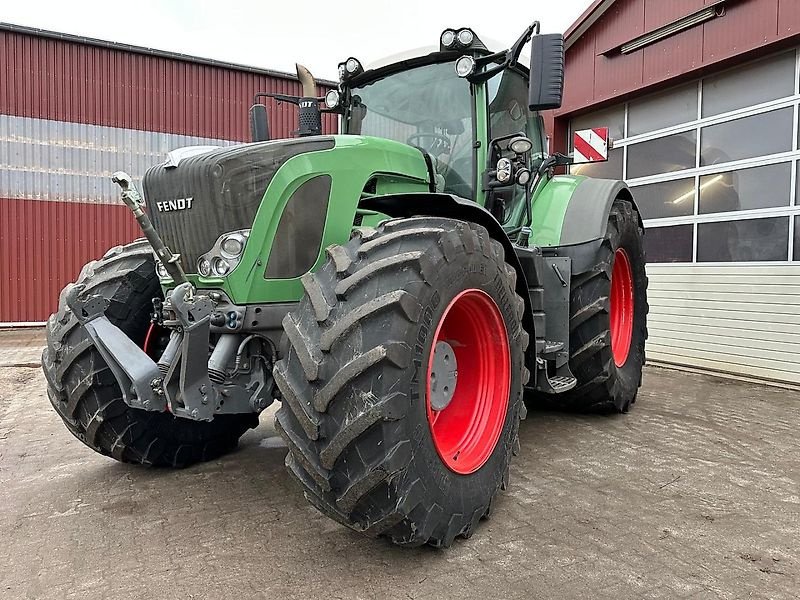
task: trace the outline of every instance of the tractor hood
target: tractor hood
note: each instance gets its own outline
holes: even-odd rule
[[[169,162],[150,168],[143,178],[143,191],[149,214],[154,226],[168,246],[182,257],[182,264],[186,273],[197,273],[197,259],[212,248],[221,234],[231,231],[250,228],[268,186],[278,169],[290,158],[303,153],[330,149],[334,147],[334,139],[329,136],[264,142],[218,149],[185,158],[175,163]]]

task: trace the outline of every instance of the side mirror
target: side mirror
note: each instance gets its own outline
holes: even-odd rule
[[[267,109],[264,104],[255,104],[250,108],[249,115],[251,134],[251,139],[253,142],[270,141],[270,136]]]
[[[542,34],[531,36],[531,56],[529,90],[529,107],[531,111],[554,109],[561,106],[563,89],[564,71],[564,40],[562,34]]]

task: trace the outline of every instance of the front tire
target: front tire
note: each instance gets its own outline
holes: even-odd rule
[[[496,492],[508,482],[510,457],[517,440],[523,385],[528,375],[522,360],[528,337],[521,325],[523,302],[515,293],[516,272],[505,263],[503,249],[483,227],[439,217],[390,220],[376,229],[358,230],[349,244],[328,248],[329,261],[317,272],[304,277],[305,295],[297,309],[283,320],[289,346],[287,356],[277,363],[273,373],[284,398],[275,425],[288,444],[287,467],[301,485],[308,500],[322,512],[352,529],[403,545],[449,546],[458,535],[469,536],[481,518],[487,515]],[[456,369],[445,366],[455,359]]]
[[[58,311],[47,322],[47,346],[43,352],[42,365],[47,382],[49,399],[69,431],[83,443],[97,452],[122,462],[158,466],[184,467],[197,462],[213,459],[235,448],[242,434],[259,423],[256,414],[220,415],[210,422],[193,421],[176,417],[166,412],[152,412],[132,408],[124,403],[117,381],[67,304],[66,295],[72,283],[61,292]],[[108,251],[102,259],[88,263],[82,270],[76,283],[85,286],[84,294],[99,295],[111,301],[105,316],[141,347],[149,330],[152,298],[162,295],[155,273],[153,251],[144,239],[124,246],[118,246]]]

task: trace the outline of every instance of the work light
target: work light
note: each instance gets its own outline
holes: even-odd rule
[[[454,30],[450,29],[446,29],[441,35],[440,40],[442,46],[446,48],[451,48],[455,44],[456,34]]]
[[[329,109],[335,109],[339,104],[340,100],[340,96],[338,90],[332,89],[326,93],[324,103],[325,101],[325,106]]]
[[[474,39],[474,33],[469,29],[465,28],[459,30],[457,34],[457,40],[460,46],[467,47],[473,43]]]
[[[514,153],[519,155],[524,154],[531,150],[532,146],[531,140],[524,136],[520,136],[512,139],[509,143],[509,147]]]
[[[345,65],[345,70],[349,76],[353,76],[363,70],[360,62],[354,57],[347,58]]]
[[[456,60],[455,67],[456,72],[459,77],[466,77],[470,75],[474,72],[475,68],[475,60],[471,56],[465,55]]]

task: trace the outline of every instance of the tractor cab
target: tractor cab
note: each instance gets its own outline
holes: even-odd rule
[[[339,113],[342,134],[377,137],[396,141],[420,149],[429,165],[434,191],[472,200],[490,210],[507,231],[518,233],[525,224],[525,205],[531,180],[547,156],[546,138],[539,110],[557,107],[560,103],[563,62],[563,40],[560,34],[540,35],[538,22],[527,28],[510,49],[494,52],[469,28],[447,29],[441,34],[438,46],[420,48],[391,56],[364,68],[358,58],[350,57],[338,65],[339,84],[322,98],[274,96],[301,106],[299,136],[316,134],[319,126],[304,126],[310,121],[306,115],[322,104],[321,112]],[[254,107],[252,132],[265,131],[265,109]],[[536,64],[536,78],[530,79],[530,59],[522,55],[522,49],[529,41]],[[306,90],[316,89],[307,70],[298,66],[298,75]]]

